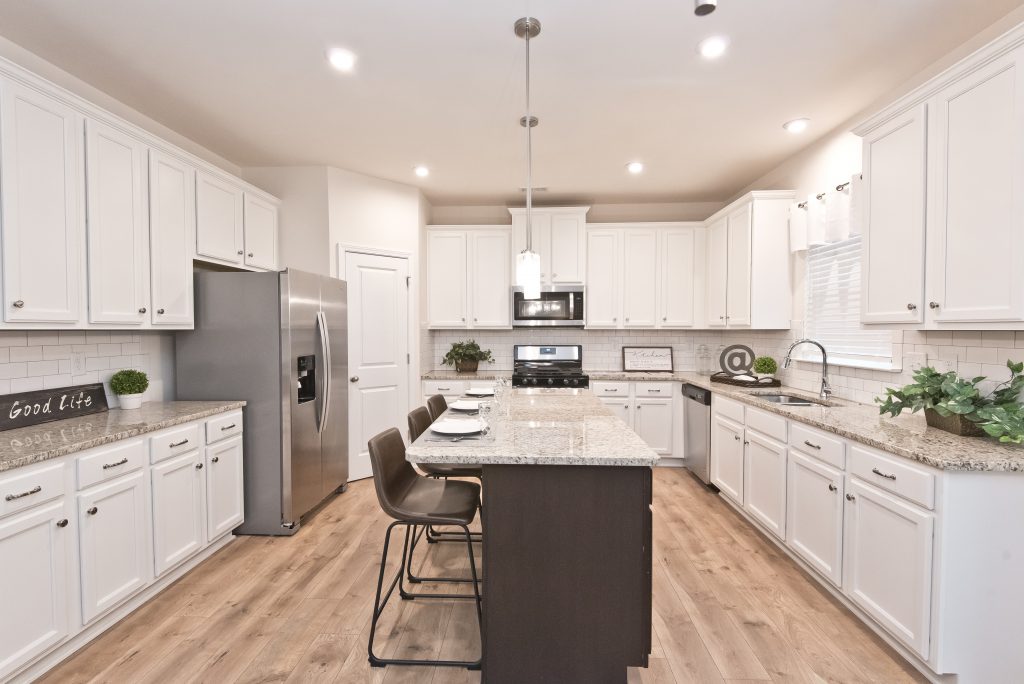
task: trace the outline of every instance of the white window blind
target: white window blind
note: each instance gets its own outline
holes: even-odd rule
[[[864,326],[860,323],[861,307],[861,261],[862,245],[860,235],[843,241],[810,247],[807,254],[806,305],[805,327],[806,336],[822,343],[829,352],[829,359],[840,364],[870,368],[893,368],[893,349],[891,331]],[[807,349],[800,356],[806,360],[820,360],[820,353]]]

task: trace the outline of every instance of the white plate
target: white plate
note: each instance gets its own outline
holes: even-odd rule
[[[448,408],[455,411],[465,411],[472,412],[479,411],[481,402],[480,401],[462,400],[457,400],[450,404]]]
[[[466,420],[442,419],[431,425],[431,431],[438,434],[453,436],[475,434],[481,432],[483,425],[479,420]]]
[[[465,391],[466,395],[470,396],[481,397],[485,397],[494,396],[494,389],[492,388],[482,387],[484,388],[471,388]]]

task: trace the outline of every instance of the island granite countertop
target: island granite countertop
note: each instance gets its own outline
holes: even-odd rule
[[[6,471],[122,440],[240,408],[246,405],[246,401],[174,401],[170,402],[146,402],[139,409],[127,410],[117,409],[0,432],[0,472]]]

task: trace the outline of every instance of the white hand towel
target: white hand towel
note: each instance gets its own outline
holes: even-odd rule
[[[825,198],[819,200],[815,194],[807,197],[807,210],[808,214],[807,225],[807,244],[810,246],[819,245],[827,243],[826,234],[826,227],[827,223]]]
[[[806,209],[800,207],[798,203],[794,203],[790,206],[789,217],[790,247],[791,253],[794,253],[807,250],[808,246],[807,237],[808,224],[807,226],[808,213]]]
[[[826,221],[825,238],[828,243],[838,242],[848,239],[850,235],[851,211],[851,195],[850,191],[851,187],[848,183],[843,189],[828,193],[825,199],[826,209]]]
[[[850,237],[862,235],[863,218],[862,209],[863,195],[862,189],[863,183],[862,174],[854,174],[851,179],[848,189],[850,193],[850,206],[851,210],[850,227]]]

